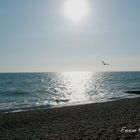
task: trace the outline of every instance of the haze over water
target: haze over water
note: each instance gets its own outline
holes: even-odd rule
[[[108,101],[139,96],[137,95],[124,93],[127,91],[135,90],[136,91],[140,90],[140,72],[96,72],[98,73],[90,72],[66,72],[64,73],[8,73],[0,73],[0,110],[7,110],[11,111],[20,110],[25,110],[28,108],[35,108],[41,107],[46,108],[60,106],[74,105],[79,104],[92,103]]]

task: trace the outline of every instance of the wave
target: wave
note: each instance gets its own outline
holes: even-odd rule
[[[56,104],[57,103],[62,102],[67,102],[71,99],[55,99]]]
[[[49,101],[50,101],[58,103],[62,103],[61,102],[65,103],[70,101],[70,99],[66,99],[60,98],[61,99],[53,98],[48,99],[50,98],[44,100]]]
[[[18,90],[13,90],[15,91],[10,91],[0,92],[0,94],[2,94],[6,96],[19,96],[31,94],[29,92]]]
[[[25,107],[15,108],[4,109],[0,109],[0,113],[12,113],[17,112],[28,111],[34,110],[38,109],[36,110],[43,109],[47,109],[52,107],[54,105],[47,104],[46,105],[42,105],[29,107]]]

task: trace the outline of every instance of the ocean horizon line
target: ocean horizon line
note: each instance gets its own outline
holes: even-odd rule
[[[80,71],[7,71],[9,72],[0,71],[0,74],[6,73],[4,74],[15,73],[62,73],[75,72],[75,73],[78,72],[76,73],[80,72],[84,72],[82,73],[89,72],[96,72],[94,73],[99,72],[140,72],[140,70],[126,70],[112,71],[114,70],[110,71],[82,71],[78,70]]]

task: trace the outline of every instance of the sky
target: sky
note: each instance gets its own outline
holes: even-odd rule
[[[0,0],[0,72],[25,72],[68,71],[140,71],[140,4],[140,0],[86,0],[87,12],[85,16],[80,21],[76,22],[68,17],[71,15],[66,15],[66,10],[65,12],[66,5],[69,0]],[[103,66],[100,60],[102,60],[110,64],[109,66]],[[78,10],[78,4],[77,3],[76,7]],[[74,11],[75,15],[76,11]]]

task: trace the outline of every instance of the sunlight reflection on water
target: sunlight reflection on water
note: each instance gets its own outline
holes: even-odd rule
[[[139,90],[140,84],[140,73],[128,72],[124,73],[116,72],[65,72],[63,73],[30,73],[0,74],[0,109],[35,107],[44,106],[47,108],[50,107],[80,104],[89,103],[101,102],[119,99],[137,96],[130,94],[126,94],[125,91],[132,90]]]
[[[86,91],[86,87],[87,83],[90,79],[91,77],[91,73],[89,72],[67,72],[62,75],[64,75],[64,79],[66,79],[68,81],[67,86],[66,84],[68,90],[71,91],[71,95],[69,95],[69,97],[68,98],[72,101],[70,102],[80,101],[82,100],[83,101],[88,99],[85,93]]]

